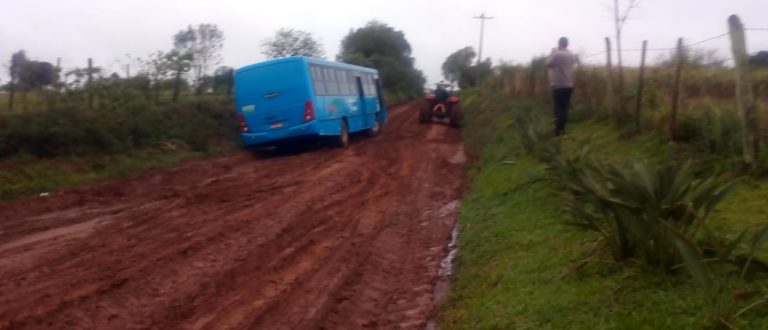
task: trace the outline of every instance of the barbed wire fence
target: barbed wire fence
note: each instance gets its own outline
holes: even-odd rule
[[[730,33],[728,32],[727,32],[691,43],[683,45],[682,49],[685,50],[691,49],[702,44],[724,38],[729,37]],[[579,60],[583,62],[588,59],[596,57],[597,56],[604,55],[608,52],[605,50],[595,52],[591,52],[584,56],[579,56]],[[668,48],[648,48],[644,51],[651,52],[675,52],[679,49],[675,47],[670,47]],[[629,48],[627,49],[622,49],[621,52],[624,53],[626,52],[631,53],[641,52],[644,50],[640,48]],[[768,28],[745,28],[744,31],[768,32]],[[728,62],[733,60],[731,56],[721,60],[724,62]],[[761,51],[755,51],[748,54],[749,56],[753,56],[759,53]],[[611,51],[612,55],[618,53],[618,49],[612,49]]]
[[[610,40],[606,38],[606,50],[588,52],[584,55],[577,57],[580,63],[596,68],[605,67],[607,85],[605,91],[607,106],[612,110],[612,116],[617,115],[625,118],[634,117],[635,130],[639,132],[639,121],[643,100],[644,71],[646,66],[646,54],[650,52],[668,52],[670,56],[668,64],[672,64],[674,68],[674,82],[670,88],[672,104],[667,129],[671,140],[675,140],[677,135],[676,118],[678,105],[680,101],[681,84],[684,68],[691,50],[702,45],[720,40],[729,37],[731,46],[727,56],[711,56],[705,66],[710,64],[720,67],[730,66],[734,72],[736,90],[735,94],[736,106],[740,114],[745,132],[744,149],[744,161],[746,165],[754,162],[757,149],[749,150],[750,146],[757,145],[755,138],[757,132],[755,99],[753,93],[753,86],[749,80],[748,63],[751,57],[758,55],[761,51],[747,52],[746,36],[748,32],[753,36],[758,35],[762,41],[768,28],[744,27],[738,17],[732,16],[729,20],[729,31],[691,42],[685,43],[682,38],[678,39],[678,47],[661,47],[647,48],[647,41],[643,41],[643,48],[611,49]],[[637,103],[633,116],[629,114],[630,110],[625,107],[629,100],[623,92],[614,90],[611,82],[615,82],[614,71],[623,69],[616,67],[612,60],[620,54],[631,54],[642,53],[640,67],[630,67],[638,69],[637,91],[632,96]],[[611,108],[616,102],[623,102],[615,109]],[[605,63],[595,59],[603,55]]]

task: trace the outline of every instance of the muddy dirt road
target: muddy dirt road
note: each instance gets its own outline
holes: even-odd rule
[[[0,329],[30,328],[71,329],[295,329],[423,328],[435,312],[433,297],[441,259],[446,255],[461,190],[464,158],[458,131],[442,125],[418,126],[416,103],[392,109],[390,122],[383,135],[373,139],[361,139],[344,150],[323,148],[290,156],[259,159],[247,153],[190,162],[182,166],[130,179],[38,197],[0,203]]]

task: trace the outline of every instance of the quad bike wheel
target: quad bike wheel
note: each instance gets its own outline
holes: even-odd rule
[[[429,105],[424,105],[420,110],[419,119],[419,123],[424,124],[425,124],[431,121],[431,111],[429,107]]]
[[[449,125],[456,128],[460,127],[463,119],[463,109],[457,104],[453,106],[449,115]]]

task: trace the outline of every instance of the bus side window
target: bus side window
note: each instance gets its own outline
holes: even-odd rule
[[[333,69],[329,68],[323,68],[325,81],[326,83],[327,94],[330,95],[338,95],[339,93],[339,87],[338,83],[337,83],[333,73]]]
[[[348,86],[345,72],[346,71],[337,69],[335,72],[340,88],[340,94],[343,95],[348,95],[349,93],[349,86]]]
[[[321,69],[317,66],[312,65],[311,68],[312,79],[314,88],[314,92],[316,96],[326,95],[326,89],[325,84],[322,78],[322,74]]]
[[[375,88],[374,84],[373,75],[369,75],[369,91],[371,96],[375,96]]]
[[[332,72],[334,78],[337,83],[338,83],[339,87],[339,94],[343,95],[344,93],[344,86],[342,78],[339,73],[339,70],[337,69],[333,69]]]
[[[376,76],[372,75],[370,77],[370,83],[371,95],[373,96],[377,96],[376,89]]]
[[[365,77],[365,94],[366,96],[370,96],[373,95],[372,86],[372,77],[370,74],[366,74]]]
[[[347,70],[344,71],[344,72],[348,93],[346,94],[351,96],[356,94],[355,92],[354,81],[353,76],[351,71]]]
[[[372,86],[373,92],[372,90],[373,95],[379,97],[379,88],[376,84],[380,83],[380,77],[377,75],[373,75],[372,78]]]
[[[349,87],[350,91],[349,95],[353,95],[353,96],[358,94],[354,72],[350,71],[347,71],[346,73]]]

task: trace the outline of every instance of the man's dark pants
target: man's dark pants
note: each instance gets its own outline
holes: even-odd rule
[[[554,88],[553,91],[554,106],[555,126],[555,134],[558,136],[564,134],[567,120],[568,116],[568,110],[570,106],[570,102],[573,88]]]

